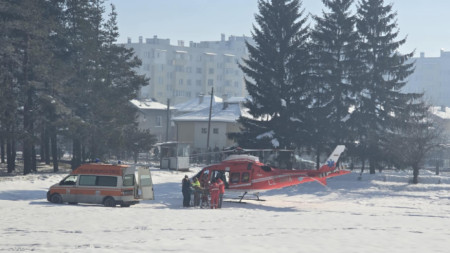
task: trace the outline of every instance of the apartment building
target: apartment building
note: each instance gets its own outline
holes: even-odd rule
[[[142,61],[142,65],[138,73],[143,74],[150,78],[149,85],[142,88],[139,95],[139,99],[153,99],[161,103],[167,104],[169,98],[170,104],[174,105],[185,102],[202,94],[208,94],[214,87],[214,94],[220,97],[242,97],[246,95],[246,91],[244,81],[244,75],[238,66],[238,62],[242,62],[242,58],[246,58],[248,54],[245,42],[247,39],[251,44],[251,38],[245,37],[229,36],[228,40],[222,33],[220,41],[189,42],[189,45],[185,45],[184,41],[178,41],[177,45],[171,45],[169,39],[161,39],[156,36],[144,40],[140,37],[138,43],[133,43],[130,38],[124,46],[128,48],[133,48],[136,54]]]
[[[433,105],[450,107],[450,101],[448,98],[450,95],[450,53],[443,50],[441,50],[439,57],[425,57],[425,53],[420,53],[420,57],[412,59],[415,61],[415,72],[410,76],[408,81],[404,88],[408,92],[424,92],[425,101]]]

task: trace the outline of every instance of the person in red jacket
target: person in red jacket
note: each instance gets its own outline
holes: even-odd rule
[[[209,190],[211,201],[211,209],[215,209],[218,208],[219,194],[219,187],[216,181],[214,179],[209,186]]]
[[[219,187],[219,199],[218,208],[222,208],[223,196],[225,192],[225,185],[223,181],[219,178],[218,177],[216,181]]]

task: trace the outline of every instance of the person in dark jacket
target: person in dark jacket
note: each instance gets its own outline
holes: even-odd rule
[[[182,181],[182,185],[183,203],[183,207],[190,207],[191,192],[190,185],[191,185],[189,179],[187,175],[186,174],[184,178]]]

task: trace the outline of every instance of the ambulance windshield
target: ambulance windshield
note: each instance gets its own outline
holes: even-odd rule
[[[77,180],[78,175],[69,175],[60,182],[60,185],[75,185]]]

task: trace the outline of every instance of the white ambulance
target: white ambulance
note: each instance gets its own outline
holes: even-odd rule
[[[150,171],[147,167],[140,166],[116,165],[92,163],[90,164],[83,164],[62,180],[58,184],[52,185],[47,193],[47,201],[54,203],[62,203],[67,202],[71,204],[83,203],[102,204],[109,207],[113,207],[117,205],[124,207],[139,203],[140,200],[154,200],[153,184]]]

